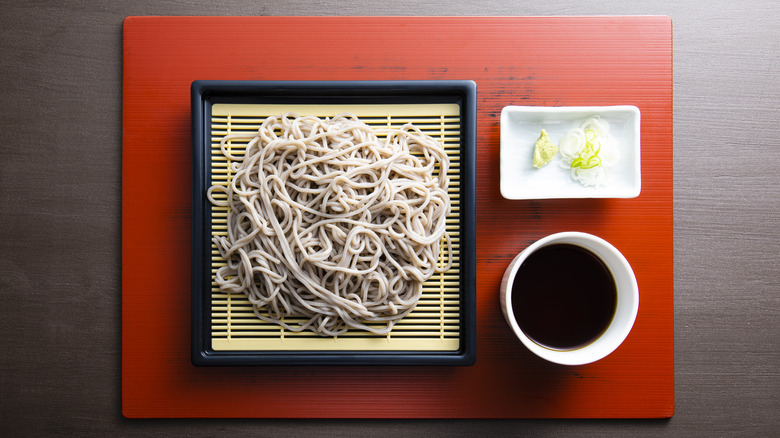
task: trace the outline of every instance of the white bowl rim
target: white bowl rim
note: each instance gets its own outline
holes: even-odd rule
[[[548,361],[564,365],[582,365],[600,360],[609,355],[620,346],[630,333],[638,313],[639,301],[638,285],[634,272],[627,260],[620,251],[607,241],[597,236],[582,232],[568,231],[549,235],[538,240],[527,247],[517,255],[507,268],[501,286],[501,305],[504,316],[515,335],[531,352]],[[557,243],[568,243],[584,247],[601,258],[613,273],[616,283],[620,280],[622,287],[618,287],[618,309],[614,318],[604,335],[594,342],[580,348],[571,350],[555,350],[540,345],[526,336],[520,328],[511,309],[512,295],[512,282],[522,262],[532,253],[540,248]],[[599,248],[611,256],[607,262],[602,255],[595,252],[593,248]],[[587,242],[594,246],[583,245],[582,242]],[[617,313],[622,310],[622,314]]]

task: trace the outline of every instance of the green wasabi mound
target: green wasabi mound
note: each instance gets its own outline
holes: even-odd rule
[[[541,134],[535,144],[533,156],[533,166],[538,169],[543,167],[553,160],[558,151],[558,146],[551,142],[546,130],[542,129]]]

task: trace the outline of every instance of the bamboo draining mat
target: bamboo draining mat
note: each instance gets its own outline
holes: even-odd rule
[[[423,293],[416,308],[394,326],[393,330],[386,335],[376,335],[366,331],[352,330],[337,337],[322,337],[310,331],[294,332],[272,323],[261,320],[255,315],[252,305],[244,295],[222,293],[213,279],[217,269],[226,264],[213,243],[209,260],[211,273],[211,340],[213,349],[223,351],[263,351],[286,350],[309,351],[457,351],[460,345],[459,235],[460,189],[460,109],[457,104],[307,105],[272,104],[219,104],[212,105],[211,117],[210,184],[229,185],[232,177],[230,162],[221,151],[220,142],[228,134],[254,134],[267,117],[288,112],[325,118],[345,112],[353,113],[378,132],[382,141],[381,129],[398,129],[410,122],[442,144],[450,159],[448,174],[450,180],[449,193],[453,211],[447,219],[446,233],[451,237],[453,265],[448,271],[436,274],[423,285]],[[226,235],[226,221],[228,208],[211,206],[211,227],[213,235]],[[230,139],[225,144],[231,154],[242,157],[249,139]],[[440,264],[446,264],[447,254],[440,253]],[[284,322],[296,326],[298,320],[290,318]],[[217,194],[215,198],[227,199],[225,194]]]

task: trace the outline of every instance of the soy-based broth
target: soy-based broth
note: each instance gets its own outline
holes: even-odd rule
[[[521,330],[533,341],[547,348],[562,350],[576,349],[592,343],[605,331],[614,317],[617,304],[617,292],[614,279],[608,268],[598,256],[579,246],[570,244],[553,244],[537,250],[522,263],[515,276],[512,289],[512,303],[514,315]]]

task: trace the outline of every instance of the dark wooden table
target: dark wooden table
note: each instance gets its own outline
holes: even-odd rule
[[[93,1],[3,3],[0,10],[0,235],[0,436],[88,435],[155,436],[181,435],[360,436],[550,435],[619,436],[629,435],[770,436],[780,434],[780,341],[780,272],[780,191],[777,173],[780,160],[780,27],[780,5],[770,0],[746,2],[657,2],[652,6],[638,6],[634,2],[550,1],[534,5],[502,0],[487,3],[409,2],[363,0],[328,4],[317,2],[128,2],[116,7]],[[675,308],[676,415],[670,420],[610,421],[338,420],[126,420],[120,410],[121,292],[121,136],[122,20],[128,15],[606,15],[668,14],[674,22]]]

